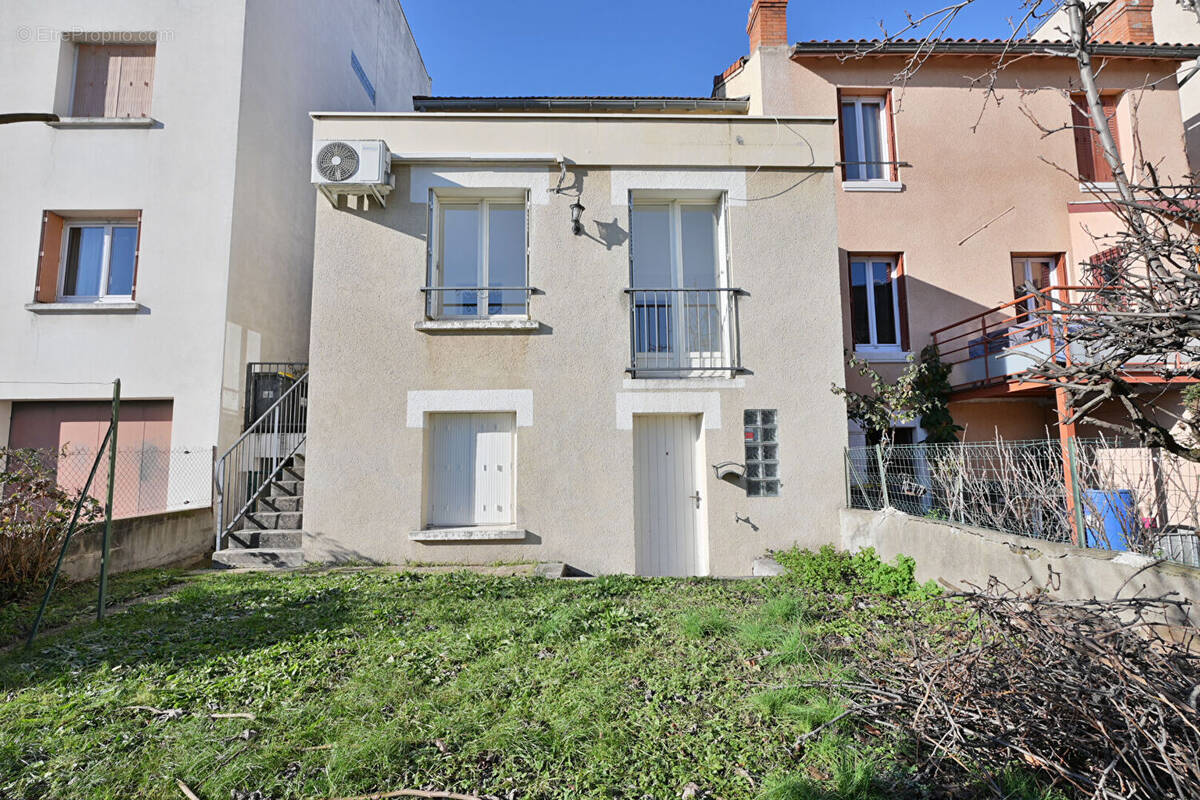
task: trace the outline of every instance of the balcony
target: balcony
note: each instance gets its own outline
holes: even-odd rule
[[[699,289],[669,289],[633,288],[624,290],[630,296],[630,366],[626,371],[636,378],[728,377],[746,372],[741,361],[738,298],[748,293],[735,288]]]
[[[1045,316],[1050,304],[1036,294],[1028,294],[934,331],[930,333],[943,361],[951,366],[950,383],[955,392],[976,392],[981,395],[990,395],[1047,390],[1047,386],[1026,381],[1023,374],[1032,367],[1052,357],[1061,362],[1082,363],[1102,360],[1102,354],[1089,353],[1083,344],[1071,340],[1082,316],[1058,314],[1054,319]],[[1095,287],[1073,286],[1052,286],[1041,291],[1064,301],[1079,302],[1087,295],[1094,296]],[[1153,375],[1150,362],[1129,361],[1124,368],[1133,377],[1143,372],[1146,383],[1162,380]],[[1184,354],[1176,354],[1174,367],[1188,367]]]

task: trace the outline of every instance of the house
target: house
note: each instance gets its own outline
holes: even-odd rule
[[[1050,351],[1055,333],[1032,311],[1026,285],[1048,288],[1090,286],[1105,266],[1105,235],[1117,230],[1118,218],[1097,190],[1113,179],[1088,130],[1072,137],[1069,127],[1080,118],[1071,98],[1080,85],[1074,60],[1057,54],[1054,41],[950,40],[934,43],[916,74],[899,83],[896,78],[921,45],[915,41],[788,41],[786,31],[787,0],[755,0],[750,18],[769,34],[752,41],[755,48],[715,79],[714,97],[750,97],[751,115],[838,115],[841,152],[837,191],[838,257],[843,302],[844,346],[888,377],[899,375],[907,358],[933,342],[953,368],[951,412],[969,440],[1042,438],[1072,432],[1058,427],[1060,400],[1052,389],[1020,380],[1019,374]],[[1120,150],[1128,166],[1137,147],[1154,160],[1164,180],[1187,176],[1177,70],[1200,53],[1199,47],[1155,44],[1152,32],[1144,29],[1139,41],[1096,45],[1094,54],[1104,62],[1098,78]],[[972,77],[985,75],[1006,48],[1011,57],[989,100]],[[1145,388],[1160,404],[1179,404],[1179,392],[1146,375]],[[1114,12],[1142,15],[1132,21],[1118,17],[1110,24],[1149,26],[1136,3],[1114,3]],[[921,441],[923,434],[917,420],[894,431],[898,442]],[[855,389],[866,389],[858,375],[849,369],[844,379]],[[1069,128],[1047,137],[1031,117],[1047,129]],[[1094,427],[1080,424],[1078,435],[1095,435]],[[851,442],[862,444],[862,432],[851,430]]]
[[[70,451],[58,465],[61,481],[80,487],[108,423],[113,378],[123,380],[116,508],[118,516],[210,506],[213,456],[238,437],[244,424],[247,368],[257,362],[307,362],[314,212],[308,168],[311,108],[357,111],[410,108],[412,95],[429,92],[430,81],[397,0],[195,3],[178,0],[6,0],[4,19],[9,34],[0,48],[0,105],[7,111],[54,112],[58,121],[2,125],[7,190],[0,200],[0,299],[0,445]]]
[[[1089,0],[1090,29],[1096,39],[1108,42],[1151,43],[1157,42],[1200,43],[1200,6],[1189,0]],[[1192,59],[1181,62],[1177,71],[1178,94],[1185,133],[1187,154],[1193,172],[1200,171],[1200,80],[1196,80],[1200,62]],[[1033,35],[1039,38],[1054,39],[1065,38],[1068,27],[1064,11],[1060,9],[1040,23]]]
[[[562,561],[587,572],[656,575],[745,575],[769,548],[833,541],[843,496],[844,410],[827,387],[842,376],[835,210],[836,119],[830,114],[766,117],[750,114],[747,100],[682,97],[419,97],[412,113],[314,113],[317,164],[349,149],[372,163],[379,146],[389,155],[390,180],[358,194],[322,179],[316,233],[303,550],[306,560],[485,562],[500,560]],[[265,564],[289,554],[262,552]]]

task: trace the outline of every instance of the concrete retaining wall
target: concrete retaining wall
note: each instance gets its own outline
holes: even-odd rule
[[[110,546],[110,575],[149,567],[188,566],[205,562],[212,551],[214,541],[212,508],[203,508],[120,520],[114,520],[112,540]],[[101,524],[74,536],[62,569],[71,580],[86,580],[99,576],[101,542],[103,528]]]
[[[918,580],[942,580],[959,587],[969,583],[983,587],[992,575],[1010,587],[1039,588],[1063,599],[1079,599],[1161,595],[1172,591],[1196,604],[1200,601],[1200,570],[1133,554],[1083,549],[1062,544],[910,516],[893,509],[877,512],[846,508],[840,514],[842,547],[852,552],[870,546],[887,562],[902,554],[915,558]],[[1194,607],[1191,613],[1193,623],[1200,621],[1200,614]]]

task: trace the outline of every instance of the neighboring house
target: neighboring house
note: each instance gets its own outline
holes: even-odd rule
[[[1049,350],[1047,323],[1031,315],[1025,285],[1043,288],[1089,285],[1104,272],[1107,244],[1093,238],[1116,230],[1117,218],[1092,190],[1113,180],[1088,130],[1045,135],[1025,114],[1051,129],[1081,123],[1069,95],[1080,86],[1074,60],[1055,54],[1054,42],[1020,42],[1008,48],[1011,64],[998,76],[995,104],[970,79],[988,72],[1005,41],[954,40],[937,43],[914,77],[901,87],[894,79],[918,46],[916,42],[803,41],[792,46],[786,37],[786,0],[755,0],[751,14],[752,41],[760,45],[716,79],[714,96],[749,96],[752,115],[838,115],[842,155],[837,197],[839,268],[843,299],[845,346],[887,376],[899,375],[905,359],[936,341],[944,360],[954,365],[952,413],[969,440],[1038,438],[1058,432],[1057,398],[1050,389],[1019,381],[1016,375]],[[1164,180],[1183,179],[1188,171],[1175,70],[1200,52],[1198,47],[1133,43],[1095,46],[1103,65],[1098,78],[1122,154],[1132,164],[1135,103],[1141,151],[1156,163]],[[1149,379],[1145,389],[1164,403],[1178,404],[1178,394]],[[899,442],[921,441],[922,433],[917,422],[895,432]],[[855,388],[865,388],[859,376],[848,369],[845,379]],[[1079,435],[1095,434],[1094,427],[1080,424]],[[770,34],[754,37],[756,27]]]
[[[1200,18],[1195,0],[1089,0],[1089,24],[1094,40],[1108,42],[1151,43],[1200,43]],[[1198,61],[1191,59],[1181,63],[1177,72],[1178,92],[1190,165],[1193,171],[1200,171],[1200,82]],[[1064,12],[1060,10],[1041,23],[1033,35],[1040,38],[1064,39],[1068,28]]]
[[[254,0],[197,3],[180,0],[4,0],[5,43],[0,47],[0,106],[4,111],[56,112],[60,122],[0,126],[5,155],[4,193],[0,201],[0,299],[0,445],[82,451],[82,472],[62,477],[79,486],[108,422],[112,379],[124,382],[118,450],[135,453],[118,478],[118,515],[210,502],[212,450],[227,445],[241,432],[247,363],[267,361],[307,362],[315,210],[308,173],[312,108],[365,111],[409,108],[412,95],[428,92],[431,83],[397,0],[322,1]],[[201,459],[180,476],[183,447]]]
[[[843,494],[844,410],[828,387],[842,376],[835,203],[836,120],[828,110],[814,117],[750,117],[745,100],[693,98],[425,98],[416,99],[416,113],[315,113],[316,160],[329,164],[344,149],[386,143],[394,188],[383,200],[349,196],[325,182],[317,216],[303,554],[309,560],[449,561],[560,560],[591,573],[629,572],[650,575],[746,575],[754,559],[772,548],[834,541]]]

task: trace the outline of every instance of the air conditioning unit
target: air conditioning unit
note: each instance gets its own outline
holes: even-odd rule
[[[330,201],[336,208],[338,196],[372,196],[381,204],[385,205],[385,197],[393,188],[393,180],[390,170],[391,155],[385,142],[381,140],[316,140],[313,145],[312,164],[312,182]]]

